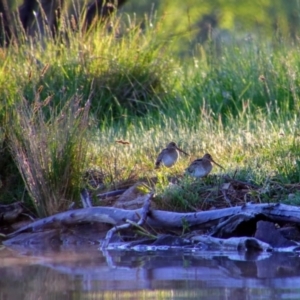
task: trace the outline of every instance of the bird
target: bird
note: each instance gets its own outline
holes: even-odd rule
[[[177,146],[175,142],[170,142],[165,149],[164,149],[160,152],[158,156],[155,164],[155,168],[158,169],[162,164],[167,167],[172,167],[177,161],[179,157],[179,151],[187,155],[190,155],[184,151]]]
[[[223,169],[225,169],[224,168],[213,160],[212,156],[208,153],[207,153],[201,158],[197,159],[193,161],[185,171],[187,172],[185,173],[194,177],[199,178],[207,176],[211,171],[213,167],[212,163],[216,164],[218,166]]]

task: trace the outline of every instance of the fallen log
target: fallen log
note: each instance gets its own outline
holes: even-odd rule
[[[261,251],[268,252],[272,251],[272,247],[270,245],[255,238],[243,237],[223,239],[216,238],[209,236],[194,236],[191,241],[196,241],[201,243],[207,247],[205,250],[224,251],[256,251],[260,252]]]
[[[126,223],[122,225],[118,226],[115,226],[107,232],[105,239],[102,244],[102,248],[104,249],[107,248],[108,245],[114,233],[124,229],[127,229],[133,226],[139,227],[143,225],[146,221],[150,210],[150,202],[153,195],[154,194],[149,194],[142,208],[140,219],[137,223],[133,223],[132,221],[126,220]]]
[[[279,223],[291,223],[300,224],[300,208],[293,206],[282,204],[271,204],[247,204],[243,206],[191,213],[183,213],[155,210],[150,211],[144,224],[154,228],[158,228],[166,230],[176,230],[186,228],[192,230],[197,229],[206,230],[216,237],[223,237],[224,233],[228,236],[231,230],[231,236],[238,235],[238,229],[245,219],[246,214],[248,223],[251,221],[254,225],[260,220],[267,220]],[[127,219],[138,224],[143,213],[143,209],[129,210],[120,209],[113,207],[89,207],[60,213],[34,222],[6,236],[10,238],[24,232],[31,232],[53,228],[59,228],[65,226],[72,226],[84,223],[106,223],[114,226],[123,225]],[[235,219],[235,223],[229,222]]]
[[[272,252],[274,249],[269,244],[252,237],[234,237],[226,239],[215,238],[207,235],[195,235],[189,238],[185,238],[172,235],[159,235],[155,238],[147,238],[137,241],[121,243],[118,242],[107,245],[109,250],[131,250],[143,252],[148,250],[149,251],[183,249],[188,252],[216,251],[228,252],[233,251],[253,253],[266,252]],[[289,248],[290,251],[299,250],[297,245]],[[101,249],[105,249],[102,244]]]

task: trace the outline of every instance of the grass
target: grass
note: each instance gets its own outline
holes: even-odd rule
[[[84,105],[80,96],[75,95],[58,111],[50,105],[51,96],[42,101],[39,98],[39,94],[37,94],[33,103],[29,103],[25,98],[15,102],[14,109],[9,117],[8,144],[17,166],[26,186],[35,208],[39,216],[45,216],[56,213],[62,210],[66,210],[70,204],[78,198],[81,186],[81,174],[85,165],[86,149],[86,138],[84,135],[87,128],[89,108],[91,106],[88,99]]]
[[[159,21],[152,27],[142,29],[129,17],[126,22],[115,19],[115,24],[121,31],[108,32],[104,26],[84,37],[77,33],[71,33],[67,43],[56,43],[49,38],[45,42],[47,46],[23,44],[0,50],[0,92],[5,101],[0,103],[0,119],[2,130],[2,142],[10,146],[2,147],[2,151],[9,151],[24,183],[14,188],[24,191],[24,185],[28,194],[27,201],[31,202],[40,217],[66,209],[70,203],[79,199],[80,188],[87,186],[95,193],[129,186],[138,181],[144,181],[157,191],[156,205],[161,208],[173,210],[206,209],[224,204],[224,186],[227,176],[259,186],[235,196],[237,205],[249,200],[260,201],[298,201],[297,184],[300,180],[299,139],[299,80],[300,56],[299,45],[289,46],[281,44],[274,47],[263,41],[237,42],[223,47],[222,52],[217,55],[212,51],[202,51],[189,60],[181,61],[174,56],[172,51],[173,43],[158,39]],[[212,177],[197,181],[182,175],[192,159],[202,156],[206,151],[227,170],[221,171],[215,166]],[[174,168],[155,171],[153,167],[157,154],[169,141],[174,141],[191,156],[181,158]],[[128,144],[117,143],[116,140],[128,140]]]
[[[144,180],[157,189],[159,207],[172,210],[189,210],[196,208],[220,207],[220,201],[223,206],[227,205],[220,195],[220,189],[226,181],[223,177],[227,175],[236,179],[259,186],[259,189],[246,189],[247,197],[237,199],[240,205],[248,201],[264,202],[269,201],[279,201],[287,199],[288,195],[294,192],[297,185],[290,185],[300,182],[299,137],[295,133],[300,120],[296,117],[292,120],[288,119],[284,122],[280,122],[274,118],[268,121],[263,113],[255,116],[245,114],[244,119],[233,118],[226,126],[203,115],[200,122],[192,129],[181,120],[178,120],[176,130],[171,130],[174,126],[173,120],[167,117],[152,125],[147,129],[136,124],[125,132],[120,128],[111,128],[98,136],[91,148],[90,154],[94,152],[89,159],[90,166],[98,166],[103,174],[107,174],[106,178],[112,178],[112,181],[102,188],[112,185],[116,188],[121,188],[124,183],[129,185],[138,180]],[[201,156],[207,151],[227,170],[223,171],[214,166],[211,178],[196,181],[183,176],[184,170],[193,159]],[[165,139],[178,141],[181,148],[190,153],[191,157],[182,156],[174,168],[154,171],[154,162],[159,149],[165,146]],[[123,145],[114,142],[117,137],[130,142],[130,145]],[[117,173],[123,179],[114,182]],[[201,200],[206,201],[204,205]]]

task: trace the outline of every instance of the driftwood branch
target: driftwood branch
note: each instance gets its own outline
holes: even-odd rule
[[[126,223],[118,226],[115,226],[107,232],[107,234],[102,244],[102,249],[106,249],[113,235],[117,232],[121,230],[127,229],[133,226],[141,226],[146,222],[148,214],[149,214],[150,210],[151,198],[152,200],[153,194],[149,194],[141,210],[141,215],[140,219],[136,224],[132,221],[130,220],[126,220]]]
[[[181,213],[166,211],[152,210],[148,216],[145,223],[153,228],[170,229],[181,229],[188,225],[191,229],[195,228],[205,230],[210,230],[220,224],[224,225],[228,224],[232,227],[232,223],[227,220],[236,216],[240,215],[242,220],[246,215],[250,218],[254,218],[260,216],[274,222],[283,222],[300,224],[300,208],[283,204],[274,204],[249,204],[239,207],[232,207],[215,210],[192,213]],[[75,225],[83,223],[89,223],[96,222],[109,224],[113,226],[118,226],[124,224],[124,220],[130,220],[137,223],[141,220],[140,216],[143,215],[143,208],[132,210],[127,210],[110,207],[90,207],[61,213],[39,220],[21,228],[18,230],[8,235],[8,239],[24,232],[29,232],[43,230],[49,228]],[[239,225],[241,221],[237,219],[235,227]]]
[[[83,207],[86,208],[92,207],[92,202],[89,195],[88,191],[85,188],[80,194],[81,202]]]
[[[194,236],[191,240],[202,243],[207,249],[205,250],[224,251],[263,251],[265,252],[272,251],[272,247],[268,244],[261,241],[255,238],[243,237],[235,237],[226,239],[222,239],[216,238],[209,236]]]

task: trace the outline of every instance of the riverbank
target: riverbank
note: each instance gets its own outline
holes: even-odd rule
[[[215,53],[213,44],[203,46],[203,51],[183,61],[173,56],[172,48],[174,41],[158,40],[159,21],[154,27],[150,27],[141,32],[137,24],[122,23],[123,35],[118,38],[104,27],[85,37],[73,33],[67,44],[56,44],[50,39],[46,40],[46,47],[39,45],[30,48],[24,44],[1,50],[0,74],[1,92],[5,101],[0,110],[1,124],[1,203],[9,203],[18,200],[23,201],[34,216],[43,217],[67,210],[73,202],[80,206],[80,190],[85,187],[91,192],[94,203],[99,204],[97,195],[109,191],[128,187],[140,181],[145,183],[145,193],[152,189],[160,198],[161,209],[185,211],[192,207],[203,209],[202,201],[216,201],[211,190],[219,185],[219,181],[202,180],[197,184],[183,175],[191,161],[202,156],[207,152],[224,167],[225,171],[214,168],[211,175],[226,176],[260,187],[245,194],[252,201],[263,202],[278,201],[294,204],[300,203],[297,188],[300,173],[299,152],[299,104],[298,77],[300,62],[299,45],[281,44],[268,41],[254,40],[222,45],[222,53]],[[157,155],[170,141],[174,141],[191,156],[183,156],[174,167],[169,169],[153,170]],[[173,188],[174,182],[179,187]]]

